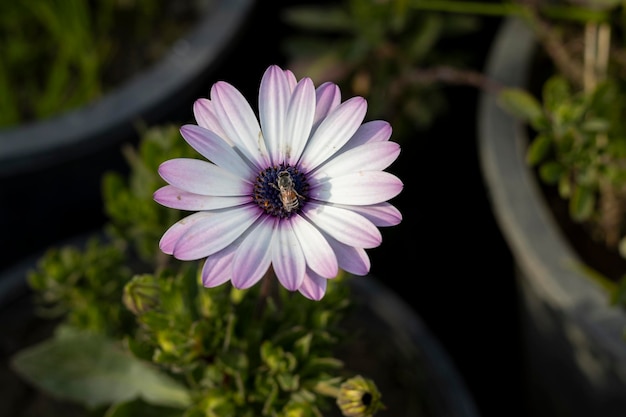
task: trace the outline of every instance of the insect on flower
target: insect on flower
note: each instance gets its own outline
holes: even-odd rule
[[[275,189],[279,190],[282,204],[285,211],[290,212],[298,208],[299,204],[299,198],[304,199],[305,198],[295,190],[294,182],[288,171],[284,170],[279,172],[276,184],[269,184]]]
[[[392,129],[388,122],[381,120],[364,121],[367,109],[366,99],[358,96],[342,100],[339,86],[329,81],[315,87],[312,78],[297,79],[293,72],[272,65],[263,73],[259,90],[257,115],[248,101],[235,87],[221,80],[211,87],[210,97],[197,99],[193,108],[197,124],[187,124],[180,127],[181,136],[207,160],[192,158],[175,158],[162,162],[157,172],[168,183],[154,192],[154,200],[167,207],[193,212],[170,227],[162,236],[159,245],[163,252],[181,260],[205,259],[200,276],[205,287],[214,287],[229,281],[237,288],[246,289],[259,282],[271,268],[279,282],[289,291],[298,291],[308,299],[319,300],[324,296],[328,279],[336,278],[340,269],[355,275],[367,275],[371,266],[366,250],[381,245],[382,235],[378,228],[398,225],[402,219],[400,211],[387,201],[400,193],[403,188],[402,180],[385,170],[400,154],[400,145],[390,140]]]

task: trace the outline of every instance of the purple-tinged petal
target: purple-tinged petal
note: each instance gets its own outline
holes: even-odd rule
[[[232,270],[233,260],[238,246],[237,241],[209,257],[205,261],[202,270],[201,275],[203,286],[211,288],[221,285],[231,279],[232,275]]]
[[[199,211],[220,209],[242,205],[251,202],[251,196],[206,196],[188,192],[177,188],[171,185],[166,185],[155,191],[153,197],[156,202],[166,207],[188,211]]]
[[[337,240],[345,244],[362,248],[373,248],[379,246],[382,240],[381,234],[374,224],[359,214],[343,208],[309,202],[303,210],[303,215],[309,219],[317,227]]]
[[[387,172],[381,171],[367,171],[354,173],[335,178],[331,178],[326,181],[311,184],[310,188],[308,198],[332,203],[350,205],[366,205],[377,204],[388,200],[396,196],[402,191],[403,183],[395,176]]]
[[[220,80],[211,87],[211,96],[215,111],[226,134],[249,160],[252,161],[259,170],[270,165],[270,160],[261,129],[254,113],[249,104],[240,92],[231,85]]]
[[[158,171],[161,177],[170,184],[183,190],[196,194],[218,196],[240,196],[252,194],[252,187],[251,183],[243,179],[224,169],[206,161],[186,158],[178,158],[163,162],[159,167]]]
[[[221,250],[230,244],[243,234],[246,230],[262,213],[256,206],[243,206],[238,208],[230,209],[224,211],[198,212],[206,215],[197,221],[192,227],[188,227],[185,233],[181,235],[174,245],[172,255],[178,259],[183,260],[194,260],[206,257],[215,253]]]
[[[297,290],[305,297],[314,301],[318,301],[322,299],[325,294],[326,289],[327,285],[327,279],[320,276],[314,272],[309,269],[307,269],[305,273],[302,285]]]
[[[197,212],[186,217],[173,224],[163,235],[160,240],[159,245],[160,249],[165,253],[170,255],[173,254],[174,248],[176,244],[185,233],[191,228],[211,215],[209,212]]]
[[[394,142],[387,141],[383,142],[375,142],[366,144],[335,155],[333,157],[310,173],[310,181],[313,183],[324,180],[329,178],[338,177],[352,173],[367,171],[382,171],[394,162],[400,153],[400,145]]]
[[[248,288],[255,284],[262,278],[269,268],[271,264],[271,244],[273,237],[274,229],[278,219],[269,216],[263,218],[255,225],[251,227],[247,235],[238,249],[235,257],[233,260],[233,273],[232,282],[235,287],[241,289]]]
[[[380,120],[374,120],[362,124],[357,130],[351,139],[346,144],[341,151],[346,151],[355,147],[374,142],[382,142],[387,141],[390,139],[392,132],[392,127],[388,122]]]
[[[335,84],[331,82],[325,82],[316,89],[316,111],[314,121],[314,126],[317,127],[322,120],[327,117],[329,113],[337,107],[341,102],[341,96],[339,87]]]
[[[285,76],[287,80],[290,90],[290,94],[294,89],[297,83],[297,79],[296,78],[292,71],[291,71],[287,69],[285,71],[284,69]]]
[[[290,291],[295,291],[302,284],[306,267],[306,262],[304,254],[289,219],[277,223],[277,227],[271,244],[272,248],[272,262],[277,277],[279,281],[284,287]]]
[[[359,127],[366,113],[367,107],[366,101],[361,97],[356,96],[350,99],[341,104],[329,113],[329,115],[320,123],[307,145],[305,149],[300,163],[305,171],[310,171],[326,160],[335,153],[349,140]]]
[[[273,164],[281,164],[283,156],[281,150],[287,140],[285,136],[285,121],[291,90],[285,72],[276,65],[272,65],[267,69],[262,78],[259,93],[259,111],[260,123],[271,160]]]
[[[215,133],[231,146],[234,144],[228,137],[221,126],[215,113],[213,103],[208,99],[202,98],[195,101],[193,107],[194,116],[199,126],[207,129]]]
[[[352,274],[362,276],[366,275],[369,272],[371,265],[369,257],[364,249],[347,245],[340,242],[331,237],[326,234],[324,234],[328,242],[337,256],[340,268]]]
[[[346,205],[338,205],[338,207],[342,207],[360,214],[369,220],[378,227],[386,227],[398,225],[402,220],[402,216],[399,210],[389,203],[384,202],[377,204],[364,206]]]
[[[210,161],[216,165],[235,174],[241,178],[254,178],[255,173],[251,166],[231,146],[215,133],[199,126],[187,124],[181,127],[180,132],[189,145]]]
[[[294,216],[292,222],[294,231],[301,245],[306,261],[308,267],[318,274],[326,278],[334,278],[338,273],[338,263],[335,254],[330,246],[319,230],[301,216]]]
[[[308,78],[303,78],[296,86],[291,97],[287,111],[287,117],[285,127],[285,131],[286,137],[290,139],[281,143],[281,155],[288,164],[293,165],[298,161],[308,141],[311,132],[315,110],[315,92],[312,80]]]

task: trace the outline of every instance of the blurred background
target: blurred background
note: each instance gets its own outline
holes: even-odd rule
[[[382,230],[383,246],[370,251],[373,275],[396,291],[419,315],[442,344],[464,378],[482,416],[525,415],[521,378],[521,363],[512,258],[494,220],[480,172],[476,144],[476,117],[479,88],[475,80],[444,72],[448,82],[441,82],[441,66],[454,66],[471,71],[482,71],[490,45],[501,22],[497,17],[479,18],[405,9],[407,2],[363,0],[326,1],[231,1],[231,8],[242,6],[241,14],[233,18],[234,26],[211,63],[177,94],[165,97],[168,111],[145,112],[141,118],[144,124],[193,122],[192,103],[198,97],[207,97],[210,86],[218,80],[228,81],[249,98],[256,98],[260,79],[268,65],[277,64],[293,70],[298,78],[310,75],[317,84],[331,79],[341,85],[343,98],[361,94],[369,100],[368,119],[386,119],[395,127],[392,138],[403,146],[400,157],[389,170],[402,178],[406,188],[393,202],[405,217],[399,226]],[[2,159],[0,182],[0,215],[3,231],[0,268],[9,268],[23,258],[36,255],[58,241],[100,227],[106,219],[100,201],[99,178],[107,169],[123,172],[128,168],[121,154],[121,144],[137,142],[137,130],[118,127],[99,134],[99,138],[116,136],[115,144],[92,149],[82,146],[75,157],[65,148],[57,152],[63,157],[55,169],[49,153],[20,159],[28,165],[11,173],[8,167],[19,163]],[[3,21],[2,43],[15,36],[27,42],[30,34],[10,23],[6,1],[0,8]],[[337,4],[352,16],[351,24],[331,12],[301,10],[297,6],[324,7]],[[140,44],[127,48],[117,65],[135,65]],[[6,131],[0,129],[0,155],[12,151],[1,140]],[[34,105],[21,104],[27,117],[35,117]],[[46,85],[62,85],[61,74],[47,79]],[[56,73],[55,61],[50,57],[44,73]],[[5,76],[0,82],[7,92],[14,81]],[[103,21],[83,31],[106,27],[107,22]],[[50,19],[48,30],[60,30]],[[106,74],[122,77],[118,68]],[[138,93],[149,98],[153,91],[143,90]],[[38,95],[24,89],[15,99],[27,94]],[[43,8],[35,18],[42,20],[46,12]],[[76,25],[80,26],[80,13],[76,12]],[[168,80],[156,78],[157,86]],[[72,125],[76,120],[65,120],[66,126]],[[13,122],[7,121],[7,133]]]

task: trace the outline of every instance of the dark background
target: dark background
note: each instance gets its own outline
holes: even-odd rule
[[[447,352],[463,378],[483,417],[493,417],[525,415],[521,378],[521,362],[516,311],[516,297],[511,256],[495,222],[481,174],[476,145],[476,117],[479,92],[472,87],[450,86],[444,88],[449,109],[438,117],[431,129],[415,133],[415,139],[404,144],[399,158],[389,170],[399,176],[405,184],[403,192],[392,201],[402,212],[404,219],[399,226],[383,229],[383,245],[370,251],[373,275],[396,291],[419,315]],[[279,11],[282,6],[296,2],[263,0],[255,7],[245,30],[217,70],[198,91],[198,97],[207,96],[211,84],[221,79],[234,85],[247,97],[256,97],[261,76],[269,64],[286,65],[280,46],[282,40],[293,30],[280,19]],[[7,267],[24,256],[38,253],[58,240],[97,228],[106,221],[99,199],[91,199],[73,212],[58,214],[46,211],[46,202],[25,199],[27,207],[39,207],[31,213],[32,220],[15,218],[16,222],[40,222],[36,231],[31,230],[21,235],[3,236],[3,254],[1,267]],[[478,70],[482,69],[487,52],[501,20],[489,17],[481,30],[464,40]],[[103,166],[123,171],[125,166],[121,159],[109,162],[103,154]],[[191,121],[191,104],[177,116],[180,122]]]

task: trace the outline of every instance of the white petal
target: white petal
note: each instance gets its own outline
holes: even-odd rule
[[[371,265],[369,257],[364,249],[347,245],[340,242],[325,234],[326,238],[336,255],[339,263],[340,268],[352,274],[362,276],[366,275],[369,272]]]
[[[374,224],[361,215],[346,209],[310,202],[309,201],[303,209],[303,215],[311,220],[313,224],[337,240],[348,245],[363,248],[371,248],[379,246],[382,240],[380,232]]]
[[[318,274],[326,278],[334,278],[338,273],[338,262],[334,252],[319,230],[301,216],[293,216],[292,219],[293,228],[302,248],[306,261],[308,267]]]
[[[400,152],[400,145],[394,142],[386,141],[384,142],[374,142],[363,145],[335,155],[325,163],[316,168],[314,172],[310,174],[310,179],[325,179],[342,176],[347,174],[365,171],[379,171],[383,170],[396,160]]]
[[[322,299],[325,293],[327,285],[327,279],[320,276],[314,272],[307,268],[302,285],[297,289],[301,294],[307,298],[316,301]]]
[[[392,132],[392,127],[388,122],[380,120],[374,120],[362,124],[357,130],[353,136],[341,150],[344,151],[368,143],[386,141],[390,139]]]
[[[366,113],[367,107],[366,101],[361,97],[356,96],[337,106],[319,125],[308,143],[302,156],[301,165],[305,171],[310,171],[323,162],[336,152],[349,140],[359,127]]]
[[[314,125],[316,128],[325,117],[341,103],[340,89],[337,85],[331,82],[325,82],[316,89],[316,111],[314,121]]]
[[[316,199],[322,201],[340,204],[353,205],[368,205],[380,203],[388,200],[396,196],[402,191],[403,185],[401,181],[395,176],[387,172],[381,171],[367,171],[354,173],[330,179],[316,184],[312,184],[308,194],[309,199]]]
[[[260,280],[270,267],[271,263],[271,250],[275,224],[278,220],[274,217],[270,216],[265,216],[257,224],[251,227],[242,243],[239,247],[233,262],[233,273],[232,282],[235,287],[240,289],[249,288]]]
[[[365,217],[378,227],[386,227],[398,225],[402,220],[402,215],[398,209],[389,203],[385,202],[377,204],[362,206],[349,205],[343,206],[338,204],[338,207],[342,207],[360,214]]]
[[[224,283],[231,279],[232,275],[232,269],[233,261],[237,247],[236,241],[234,243],[230,245],[218,252],[208,257],[204,263],[201,274],[203,286],[211,288],[215,287]]]
[[[259,170],[263,169],[270,165],[270,161],[260,126],[252,109],[249,104],[243,96],[236,88],[225,82],[219,81],[212,86],[211,93],[212,103],[214,104],[215,112],[219,119],[220,123],[226,134],[249,160],[253,162]]]
[[[234,148],[227,143],[215,133],[199,126],[187,124],[181,127],[180,131],[182,136],[189,144],[189,145],[214,164],[234,173],[241,178],[253,178],[255,173],[251,166],[236,152]]]
[[[302,249],[289,220],[278,221],[275,235],[272,242],[272,263],[278,279],[285,288],[291,291],[296,291],[303,281],[306,265],[306,261]]]
[[[203,195],[222,196],[240,196],[252,194],[252,187],[251,183],[218,166],[208,162],[200,160],[184,158],[179,158],[166,161],[159,166],[158,171],[161,177],[170,184],[185,191]]]
[[[199,222],[203,221],[207,217],[211,215],[206,212],[197,212],[199,213],[194,213],[180,220],[171,226],[167,230],[160,239],[159,246],[163,252],[170,255],[173,253],[174,247],[180,239],[189,229],[193,227]]]
[[[167,207],[181,210],[194,211],[213,210],[237,206],[251,202],[251,196],[209,196],[192,193],[179,189],[171,185],[166,185],[157,190],[153,196],[155,201]]]
[[[214,132],[232,146],[233,142],[228,137],[221,126],[214,110],[214,107],[211,101],[205,98],[202,98],[195,101],[193,106],[194,116],[198,125],[209,130]]]
[[[290,87],[285,72],[277,66],[273,65],[267,69],[262,78],[259,93],[259,110],[260,122],[263,133],[271,158],[272,164],[280,164],[282,156],[280,152],[282,145],[286,142],[285,133],[285,120],[290,94]]]
[[[312,80],[308,78],[303,78],[296,86],[291,97],[287,113],[286,128],[285,134],[288,141],[282,142],[281,153],[289,165],[295,165],[299,159],[305,147],[310,136],[315,112],[315,92]]]
[[[221,211],[203,212],[196,213],[206,215],[201,218],[182,235],[175,244],[172,253],[175,258],[182,260],[193,260],[203,258],[213,254],[221,250],[230,244],[243,234],[246,230],[262,213],[256,206],[243,206],[238,208]]]

